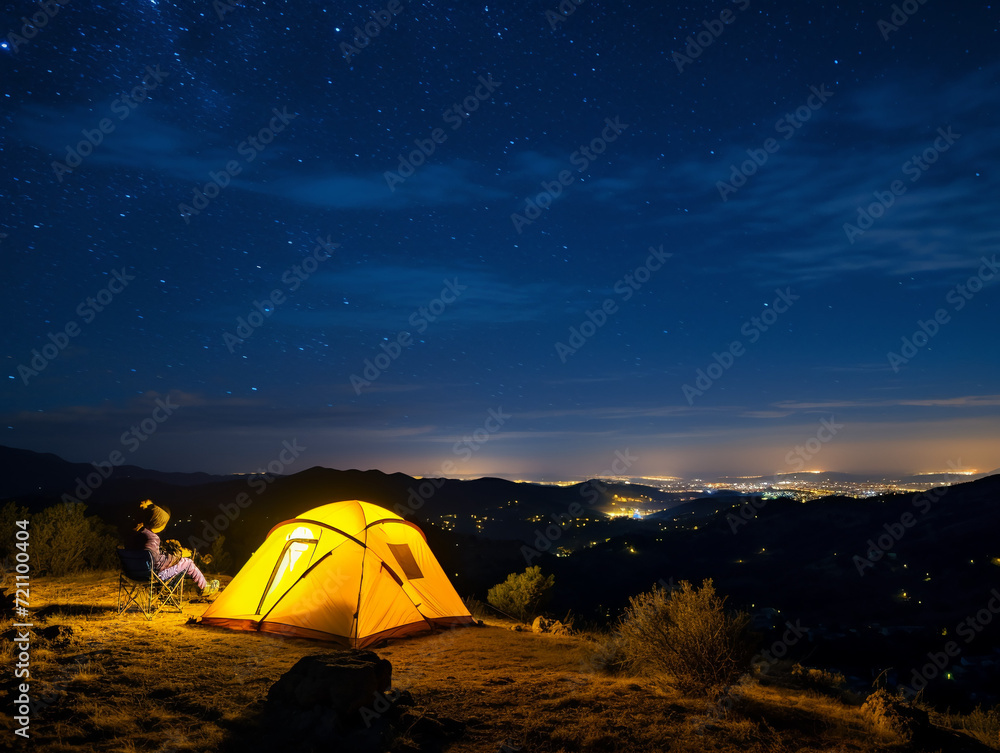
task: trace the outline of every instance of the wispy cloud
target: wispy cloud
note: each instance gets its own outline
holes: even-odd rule
[[[841,408],[871,408],[908,406],[912,407],[967,408],[977,409],[988,407],[1000,407],[1000,395],[991,395],[977,396],[973,395],[948,398],[876,400],[853,400],[803,401],[788,401],[776,403],[774,406],[792,411],[801,410],[827,410]]]
[[[572,284],[550,280],[520,281],[465,266],[455,268],[391,265],[358,265],[331,272],[317,272],[269,322],[268,326],[289,326],[326,329],[373,330],[383,334],[414,330],[414,321],[424,328],[439,318],[453,326],[499,325],[540,321],[560,310],[570,300],[579,297],[580,288]],[[223,322],[228,326],[237,317],[246,314],[247,306],[232,306],[224,308],[202,309],[188,315],[199,319]],[[299,299],[308,300],[308,305],[296,305]],[[440,298],[449,303],[442,307],[440,302],[431,305]],[[248,306],[254,295],[248,294]]]

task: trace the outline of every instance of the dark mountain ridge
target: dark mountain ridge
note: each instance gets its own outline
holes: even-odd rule
[[[0,446],[0,499],[8,499],[16,497],[46,497],[68,493],[72,494],[81,484],[86,488],[88,477],[97,474],[96,478],[91,480],[90,486],[98,486],[97,479],[102,481],[112,477],[119,479],[136,479],[161,482],[178,486],[192,486],[224,480],[230,477],[199,472],[190,473],[166,472],[147,469],[132,465],[111,466],[107,461],[102,461],[106,466],[103,470],[90,463],[76,463],[65,460],[51,453],[39,453],[24,449]]]
[[[958,632],[963,621],[981,617],[1000,580],[1000,475],[914,493],[886,494],[862,499],[834,496],[807,502],[719,493],[693,500],[641,485],[590,482],[568,486],[550,486],[488,478],[466,481],[409,477],[404,474],[314,467],[289,476],[231,475],[196,484],[189,473],[172,483],[162,474],[122,473],[122,467],[87,494],[88,511],[115,525],[126,540],[137,501],[149,497],[172,510],[168,535],[204,551],[221,535],[238,569],[275,524],[319,505],[346,499],[364,499],[416,521],[460,594],[485,598],[488,589],[509,574],[537,564],[557,578],[552,610],[563,615],[568,609],[588,620],[615,620],[631,596],[656,584],[712,578],[731,606],[758,613],[767,606],[777,629],[786,620],[809,627],[809,638],[799,648],[803,657],[863,679],[869,670],[892,666],[901,672],[926,662],[926,655]],[[72,497],[81,464],[69,464],[56,457],[3,449],[0,454],[14,478],[0,481],[1,494],[34,511]],[[1000,621],[978,625],[951,672],[972,689],[997,649]],[[661,511],[638,520],[605,514],[640,499],[660,505]],[[28,494],[13,494],[31,473],[41,474]]]

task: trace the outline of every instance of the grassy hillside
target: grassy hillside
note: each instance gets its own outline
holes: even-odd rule
[[[559,637],[512,631],[495,622],[481,628],[467,628],[399,641],[376,650],[393,664],[393,687],[410,691],[421,707],[467,723],[467,732],[448,751],[496,751],[506,744],[510,750],[619,752],[680,751],[844,753],[911,750],[897,739],[872,729],[863,719],[856,701],[824,690],[795,687],[779,674],[765,682],[751,679],[739,688],[730,705],[716,705],[659,688],[648,678],[607,676],[591,667],[597,644],[587,637]],[[244,735],[260,711],[269,686],[302,656],[332,650],[327,644],[193,626],[186,621],[204,611],[205,603],[185,603],[184,614],[161,614],[151,623],[134,614],[114,616],[117,576],[109,573],[35,580],[31,592],[35,629],[59,624],[72,628],[72,635],[49,640],[37,638],[32,647],[32,694],[49,702],[32,720],[32,751],[212,751],[247,745]],[[938,726],[927,750],[989,751],[970,736],[944,728],[946,718],[931,714]],[[14,665],[12,642],[2,642],[3,665]],[[6,713],[0,723],[4,739],[11,739],[13,723]],[[406,750],[405,735],[396,741],[397,750]],[[12,621],[4,621],[0,631],[7,632]]]

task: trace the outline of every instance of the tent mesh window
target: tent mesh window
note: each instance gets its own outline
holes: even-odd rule
[[[295,576],[307,569],[312,559],[318,540],[311,529],[304,527],[297,527],[292,533],[288,534],[286,543],[276,563],[256,613],[259,614],[265,601],[279,586],[287,576]]]
[[[402,569],[405,576],[410,580],[419,579],[424,577],[407,544],[390,544],[388,546]]]

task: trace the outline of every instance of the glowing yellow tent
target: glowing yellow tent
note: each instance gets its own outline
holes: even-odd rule
[[[424,535],[418,527],[382,507],[355,500],[324,505],[275,526],[255,553],[203,615],[202,624],[333,641],[361,648],[385,639],[428,630],[438,626],[470,624],[474,621],[428,546]]]

